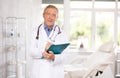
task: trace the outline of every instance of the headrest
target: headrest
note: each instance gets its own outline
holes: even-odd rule
[[[112,41],[108,41],[110,42],[106,42],[106,43],[101,45],[98,50],[104,52],[110,52],[114,51],[115,45],[114,47],[114,42]]]

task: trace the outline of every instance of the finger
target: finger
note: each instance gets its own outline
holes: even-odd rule
[[[45,50],[42,54],[45,58],[48,57],[48,53],[45,52]]]
[[[51,51],[48,52],[51,54],[53,54],[53,52]]]

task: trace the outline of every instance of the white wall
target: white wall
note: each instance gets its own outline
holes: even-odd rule
[[[25,39],[26,45],[26,49],[27,59],[26,59],[28,62],[29,45],[28,47],[30,40],[30,36],[31,36],[30,34],[32,29],[37,26],[41,23],[41,14],[40,16],[41,12],[40,14],[41,10],[41,0],[0,0],[0,17],[3,19],[1,20],[0,21],[2,21],[1,27],[2,25],[3,29],[3,34],[4,35],[6,27],[6,20],[8,17],[21,18],[25,18],[25,24],[27,24],[22,27],[24,28],[23,31],[27,31],[26,32],[26,41]],[[6,58],[5,49],[3,51],[1,49],[2,52],[0,52],[0,56],[3,56],[2,60],[1,58],[0,61],[4,60],[3,61],[2,63],[1,61],[0,63],[0,67],[2,64],[3,63],[5,64]],[[5,75],[6,77],[6,72],[5,74],[6,70],[5,69],[1,70],[0,68],[1,71],[4,71],[4,74],[3,72],[1,77],[0,75],[0,78],[6,78]],[[5,39],[3,35],[3,44],[3,46],[1,47],[5,48],[5,42],[6,39]],[[28,72],[27,71],[30,71],[28,70],[25,72],[27,72],[27,76],[29,78],[28,76]],[[21,34],[22,32],[22,31],[20,32]],[[24,29],[27,28],[26,30]],[[20,26],[19,24],[18,26]],[[28,67],[27,69],[29,69]]]

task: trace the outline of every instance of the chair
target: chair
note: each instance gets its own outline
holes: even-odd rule
[[[114,63],[115,59],[114,48],[114,42],[108,42],[100,46],[98,50],[97,51],[97,52],[92,53],[83,63],[79,64],[75,64],[65,65],[65,78],[98,78],[96,77],[101,78],[114,78]],[[107,74],[104,73],[111,73],[109,76],[111,77],[103,77]]]

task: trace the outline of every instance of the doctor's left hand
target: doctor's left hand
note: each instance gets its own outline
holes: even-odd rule
[[[49,53],[45,51],[41,54],[45,57],[43,58],[45,58],[49,60],[54,60],[55,58],[55,56],[53,52],[51,51],[49,51]]]

